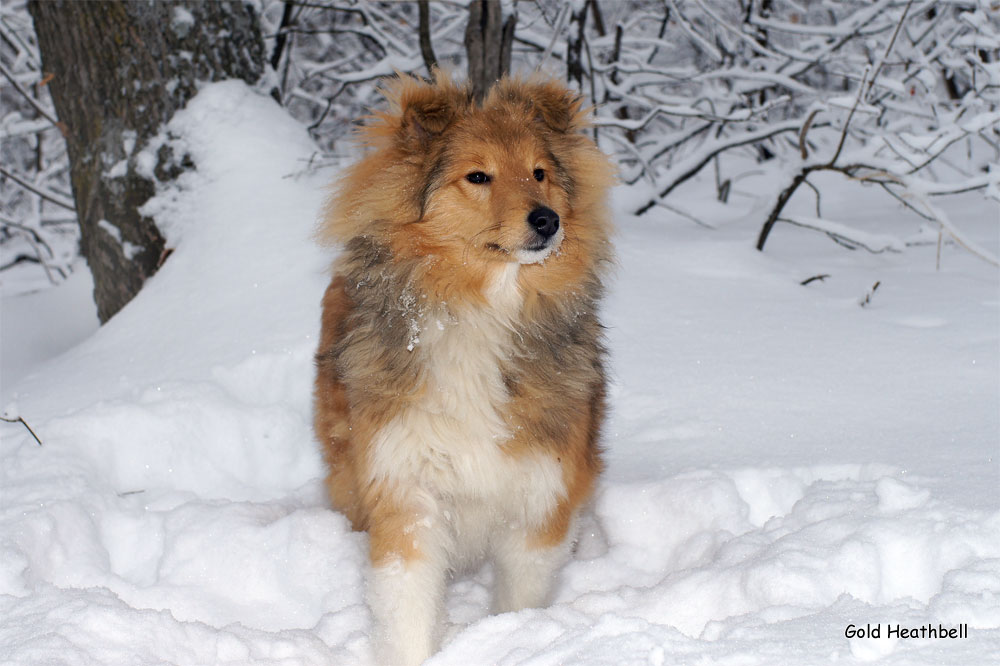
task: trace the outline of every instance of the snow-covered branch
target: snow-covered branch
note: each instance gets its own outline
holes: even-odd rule
[[[71,272],[71,265],[78,255],[79,232],[74,224],[66,224],[67,211],[76,211],[70,192],[68,161],[61,126],[52,108],[31,23],[24,1],[0,4],[0,98],[4,111],[0,121],[0,142],[4,158],[0,171],[0,251],[4,258],[0,265],[0,271],[15,270],[36,271],[42,281],[57,284]],[[37,280],[30,278],[24,283],[35,284]]]
[[[629,13],[604,7],[608,25],[618,25],[616,40],[592,34],[597,56],[591,70],[597,86],[599,135],[617,135],[612,143],[628,183],[644,177],[656,185],[657,196],[636,206],[636,214],[648,212],[713,163],[723,172],[716,181],[725,181],[726,156],[744,154],[791,176],[778,185],[757,246],[762,247],[775,222],[791,218],[781,211],[800,186],[819,188],[808,176],[817,171],[838,171],[852,178],[872,179],[876,173],[888,175],[881,184],[902,200],[979,190],[994,196],[998,189],[995,169],[986,165],[1000,159],[1000,20],[979,2],[963,0],[942,4],[924,0],[842,0],[817,5],[781,0],[766,3],[671,0],[659,6],[661,20],[630,21]],[[960,144],[974,161],[961,167],[948,157]],[[924,217],[938,219],[926,206],[917,206]]]

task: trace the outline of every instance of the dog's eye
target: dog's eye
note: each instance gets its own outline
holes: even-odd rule
[[[491,181],[491,177],[487,174],[480,171],[467,174],[465,178],[469,182],[475,184],[486,184]]]
[[[544,170],[539,168],[534,170],[533,175],[536,181],[540,181],[544,180],[545,174]]]

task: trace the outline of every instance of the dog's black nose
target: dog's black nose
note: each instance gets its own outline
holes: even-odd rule
[[[560,219],[557,213],[548,207],[540,206],[529,212],[527,219],[528,224],[540,235],[546,238],[553,236],[559,230],[559,223]]]

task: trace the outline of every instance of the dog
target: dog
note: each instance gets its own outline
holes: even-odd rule
[[[368,150],[363,158],[343,173],[320,222],[319,238],[342,247],[323,299],[314,396],[314,428],[328,467],[327,487],[333,506],[370,535],[370,571],[367,596],[375,621],[373,641],[381,664],[417,665],[437,650],[448,575],[485,561],[494,564],[493,613],[544,605],[559,569],[571,554],[574,522],[591,495],[602,466],[599,436],[605,412],[606,356],[598,314],[603,275],[612,259],[607,191],[614,180],[614,167],[585,132],[588,122],[579,99],[558,82],[542,78],[500,79],[483,99],[439,72],[432,83],[401,75],[383,85],[389,106],[360,131]]]

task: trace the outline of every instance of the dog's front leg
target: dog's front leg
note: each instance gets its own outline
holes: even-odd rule
[[[496,613],[520,610],[524,608],[540,607],[546,604],[559,570],[569,557],[572,540],[568,533],[555,543],[542,543],[533,533],[521,529],[509,528],[494,536],[495,589],[492,612]]]
[[[377,662],[385,666],[416,666],[432,655],[437,649],[439,621],[443,605],[447,570],[446,545],[447,532],[431,511],[393,508],[375,515],[370,529],[372,566],[368,588],[369,601],[375,620],[374,642]]]

